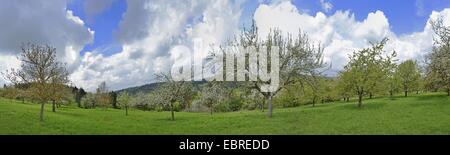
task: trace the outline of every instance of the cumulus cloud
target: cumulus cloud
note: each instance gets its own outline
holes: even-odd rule
[[[114,90],[154,82],[154,73],[169,70],[173,63],[188,63],[186,53],[192,54],[194,42],[200,40],[206,45],[220,45],[239,32],[243,1],[215,0],[174,1],[158,0],[127,0],[127,11],[123,15],[118,30],[113,34],[122,47],[122,51],[111,55],[103,55],[105,47],[86,52],[84,56],[80,57],[79,53],[84,46],[93,40],[94,32],[85,26],[84,21],[74,15],[72,11],[66,9],[67,2],[62,0],[42,1],[30,1],[8,1],[0,5],[0,55],[0,70],[19,66],[19,62],[15,58],[21,43],[31,41],[50,44],[56,47],[58,51],[58,58],[68,63],[73,83],[88,90],[93,91],[102,81],[106,81],[110,88]],[[390,37],[386,50],[396,50],[400,60],[419,58],[431,50],[433,34],[429,23],[420,31],[398,36],[390,28],[389,20],[382,11],[376,11],[369,13],[365,19],[357,21],[350,11],[337,11],[329,16],[321,12],[311,15],[304,11],[300,11],[290,1],[278,0],[270,3],[263,3],[256,8],[253,18],[259,28],[260,34],[267,35],[271,28],[276,27],[295,36],[301,30],[307,33],[315,44],[322,44],[325,48],[325,60],[333,65],[329,74],[334,74],[346,64],[348,55],[355,50],[366,47],[372,42],[376,42],[385,37]],[[433,11],[428,20],[435,19],[441,15],[450,26],[450,9],[439,11]],[[112,2],[106,0],[97,6],[89,9],[100,10],[107,8]],[[205,55],[193,55],[196,60],[202,59]],[[94,15],[99,13],[93,10]]]
[[[186,63],[186,56],[179,56],[184,52],[192,52],[194,40],[200,39],[206,44],[221,44],[239,30],[240,7],[241,3],[226,1],[185,1],[179,2],[155,1],[151,3],[147,1],[128,1],[128,8],[120,25],[120,29],[115,35],[123,45],[123,51],[111,56],[104,56],[98,52],[88,52],[82,61],[82,65],[72,76],[75,82],[92,91],[101,81],[107,81],[113,89],[118,89],[152,82],[154,72],[168,71],[170,66],[175,63]],[[392,32],[388,19],[382,11],[370,12],[364,20],[358,21],[350,11],[337,11],[333,14],[328,16],[321,12],[311,15],[301,11],[289,1],[280,0],[272,3],[260,4],[253,14],[261,35],[267,35],[271,28],[275,27],[295,35],[301,30],[308,33],[313,42],[322,44],[325,48],[324,55],[325,59],[332,67],[328,74],[334,75],[347,63],[348,55],[354,51],[369,46],[371,42],[376,42],[386,37],[390,38],[386,51],[396,50],[400,60],[411,59],[419,57],[430,51],[432,44],[432,34],[429,24],[422,31],[400,36]],[[446,10],[439,12],[433,12],[429,19],[450,13]],[[205,55],[195,55],[195,59],[201,59]]]
[[[261,34],[266,35],[269,33],[270,29],[276,27],[286,32],[292,33],[294,35],[298,34],[299,30],[306,32],[315,43],[320,43],[325,47],[324,54],[324,58],[327,63],[332,64],[332,69],[327,73],[333,75],[340,71],[348,60],[348,55],[355,50],[367,47],[371,43],[379,41],[387,36],[390,40],[387,45],[386,50],[389,51],[395,50],[398,54],[399,61],[410,59],[419,58],[431,50],[433,33],[428,22],[422,31],[400,36],[398,36],[390,29],[389,21],[382,11],[376,11],[368,14],[366,18],[362,21],[357,21],[352,13],[348,11],[336,11],[333,15],[327,16],[323,13],[319,12],[314,15],[310,15],[305,13],[299,12],[296,7],[291,2],[287,1],[277,4],[263,4],[258,7],[255,12],[254,18]],[[446,9],[440,12],[433,12],[430,16],[429,20],[434,19],[438,16],[443,16],[449,22],[450,9]]]
[[[207,0],[187,1],[171,1],[161,0],[157,1],[133,0],[127,1],[127,11],[119,25],[119,29],[115,34],[116,38],[122,43],[123,49],[122,51],[111,56],[103,56],[101,52],[92,51],[86,53],[81,62],[81,66],[71,76],[73,81],[88,90],[94,90],[97,85],[102,81],[106,81],[112,89],[118,89],[145,84],[145,83],[154,82],[154,73],[164,71],[168,71],[174,62],[175,57],[170,54],[181,50],[192,52],[194,40],[200,39],[206,44],[221,44],[237,32],[241,12],[240,7],[243,2],[237,1],[220,0],[214,1]]]
[[[68,65],[69,71],[72,71],[78,67],[80,59],[79,52],[85,45],[92,42],[93,38],[94,32],[85,26],[83,21],[78,17],[73,15],[72,11],[66,9],[67,1],[63,0],[50,0],[46,1],[24,0],[19,1],[3,1],[0,7],[0,35],[0,66],[1,72],[8,68],[14,67],[18,67],[19,63],[15,56],[20,52],[20,46],[24,43],[30,42],[42,44],[47,44],[53,46],[57,49],[57,57]],[[0,83],[6,82],[1,78],[0,79]]]

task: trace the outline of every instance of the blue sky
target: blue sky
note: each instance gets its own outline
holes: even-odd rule
[[[318,12],[322,12],[328,15],[332,15],[337,10],[348,10],[355,15],[355,17],[359,22],[366,18],[368,13],[379,10],[384,12],[389,21],[392,31],[399,35],[406,34],[413,32],[422,31],[430,13],[434,10],[441,10],[450,6],[450,0],[433,0],[429,1],[421,0],[339,0],[332,0],[328,1],[334,6],[330,11],[326,12],[322,9],[321,4],[319,0],[293,0],[292,2],[300,11],[305,12],[311,15],[315,15]],[[87,51],[91,51],[98,48],[105,55],[109,55],[121,51],[121,45],[115,40],[114,33],[117,31],[119,22],[122,18],[122,14],[126,12],[127,5],[125,0],[115,0],[112,5],[91,20],[87,20],[83,4],[84,0],[73,1],[68,4],[68,9],[73,10],[75,16],[79,16],[82,20],[86,22],[86,25],[95,31],[94,43],[86,45],[81,54],[83,54]],[[248,24],[255,10],[259,6],[259,1],[248,1],[243,5],[243,9],[241,25],[244,24]],[[262,3],[272,3],[269,1],[262,1]]]
[[[369,12],[373,12],[377,10],[383,11],[388,19],[392,29],[395,33],[399,34],[403,34],[422,30],[429,16],[433,10],[441,10],[450,6],[449,0],[416,0],[418,1],[410,0],[339,0],[341,1],[334,0],[337,2],[333,4],[335,10],[350,10],[355,13],[356,19],[361,20],[365,18]]]
[[[126,12],[127,5],[125,0],[117,0],[113,2],[110,8],[108,8],[97,15],[92,17],[92,19],[88,20],[86,19],[88,18],[85,12],[84,4],[84,0],[80,0],[78,1],[73,1],[68,4],[67,8],[73,11],[75,15],[80,17],[85,23],[88,27],[95,31],[94,42],[95,43],[86,45],[81,53],[82,55],[87,51],[91,51],[97,48],[109,48],[109,50],[103,50],[105,55],[110,55],[117,52],[121,51],[121,46],[116,40],[114,36],[114,32],[116,32],[118,28],[118,25],[122,18],[122,14]]]

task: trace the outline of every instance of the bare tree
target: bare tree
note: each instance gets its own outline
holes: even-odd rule
[[[56,94],[52,90],[57,90],[56,86],[64,85],[69,82],[68,77],[68,73],[63,63],[57,61],[56,53],[56,49],[48,45],[42,46],[43,45],[33,44],[29,43],[22,46],[21,50],[21,54],[18,59],[21,61],[21,65],[19,69],[12,69],[3,74],[9,81],[15,85],[25,84],[29,84],[31,86],[28,89],[32,98],[40,102],[41,106],[40,111],[40,120],[43,121],[44,119],[44,109],[45,103],[54,98]]]
[[[108,88],[106,84],[106,82],[101,82],[96,90],[96,101],[94,105],[93,105],[95,109],[97,103],[101,105],[99,106],[106,107],[111,104],[111,99]]]

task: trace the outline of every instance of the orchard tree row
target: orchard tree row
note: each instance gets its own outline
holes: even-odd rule
[[[81,108],[116,108],[124,110],[125,115],[129,114],[128,109],[133,108],[142,110],[163,111],[170,111],[171,119],[175,120],[175,111],[201,111],[210,113],[219,112],[236,111],[244,109],[251,110],[260,110],[266,112],[268,117],[273,117],[273,107],[290,107],[308,104],[313,106],[338,101],[348,102],[352,100],[357,101],[357,106],[362,107],[364,99],[385,96],[393,96],[400,93],[407,97],[412,93],[419,93],[427,91],[446,91],[450,97],[450,28],[443,25],[442,19],[431,22],[435,35],[433,48],[423,61],[413,60],[406,60],[399,62],[395,51],[385,51],[384,47],[390,41],[387,37],[363,49],[356,49],[349,57],[348,63],[336,76],[326,76],[322,74],[331,66],[323,62],[323,48],[310,42],[307,35],[301,31],[295,36],[283,32],[277,29],[272,29],[267,37],[258,34],[258,29],[254,23],[250,28],[244,29],[240,35],[225,45],[232,46],[255,47],[257,53],[279,47],[280,76],[278,90],[271,92],[265,92],[261,90],[261,86],[272,82],[259,79],[255,81],[237,82],[209,81],[199,85],[188,81],[176,81],[167,73],[155,74],[159,83],[157,88],[146,94],[130,94],[126,92],[119,93],[109,90],[105,81],[99,85],[95,92],[87,92],[82,88],[75,87],[69,80],[65,64],[57,61],[56,49],[48,45],[28,44],[22,46],[20,58],[21,66],[17,69],[12,69],[2,73],[3,77],[9,81],[10,85],[5,85],[0,91],[2,97],[41,104],[40,115],[40,120],[44,121],[44,106],[50,102],[54,113],[61,104],[73,104]],[[255,53],[243,53],[246,58]]]

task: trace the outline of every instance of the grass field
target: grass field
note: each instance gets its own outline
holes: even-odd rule
[[[224,113],[217,113],[211,116],[207,113],[198,113],[176,112],[174,121],[170,121],[170,112],[147,112],[136,110],[130,111],[130,116],[125,116],[123,110],[107,109],[81,109],[69,106],[59,108],[56,113],[51,112],[51,104],[46,105],[45,122],[38,122],[39,105],[31,104],[23,104],[19,101],[0,99],[0,134],[450,134],[450,98],[443,94],[427,94],[413,96],[406,98],[400,97],[392,98],[382,98],[366,100],[360,110],[354,102],[346,103],[340,102],[318,105],[316,107],[304,106],[293,108],[275,109],[273,118],[267,118],[265,113],[258,111],[247,111]]]

